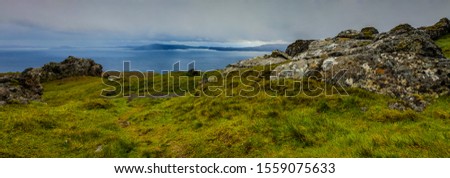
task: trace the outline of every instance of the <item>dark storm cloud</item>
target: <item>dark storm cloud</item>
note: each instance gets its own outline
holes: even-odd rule
[[[94,43],[98,42],[115,44],[157,40],[162,41],[172,40],[181,41],[283,41],[289,42],[299,38],[322,38],[334,35],[342,30],[350,28],[358,29],[365,26],[376,26],[380,31],[385,31],[400,23],[409,23],[414,26],[419,26],[432,24],[441,18],[450,16],[450,0],[444,0],[383,0],[372,1],[366,0],[309,0],[305,1],[295,0],[259,0],[219,1],[197,0],[192,1],[180,0],[78,0],[38,0],[34,1],[24,0],[0,0],[0,44],[13,43],[35,43],[46,44],[69,43]]]

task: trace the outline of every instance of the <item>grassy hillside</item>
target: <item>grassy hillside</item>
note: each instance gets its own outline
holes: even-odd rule
[[[448,35],[442,37],[438,40],[436,42],[437,45],[442,48],[442,50],[444,54],[447,58],[450,58],[450,34],[446,34]]]
[[[450,153],[450,112],[448,108],[450,97],[443,97],[437,100],[422,113],[410,111],[402,112],[386,108],[393,99],[359,90],[349,90],[350,96],[339,96],[311,98],[303,95],[294,97],[272,97],[262,94],[252,98],[238,97],[206,97],[136,98],[132,100],[125,98],[106,99],[99,96],[101,89],[106,89],[99,78],[81,77],[46,83],[43,102],[35,102],[28,105],[9,105],[0,107],[0,157],[7,157],[448,157]]]
[[[208,97],[198,93],[206,88],[190,88],[193,95],[182,97],[148,97],[142,98],[136,97],[137,91],[141,91],[145,82],[133,80],[125,92],[134,94],[132,98],[123,97],[105,98],[100,96],[102,89],[108,89],[98,77],[79,77],[44,83],[45,92],[42,101],[24,105],[17,104],[0,106],[0,157],[450,157],[450,96],[444,96],[434,100],[423,112],[389,110],[388,103],[397,101],[392,98],[357,89],[347,89],[349,96],[328,96],[310,97],[308,92],[292,97],[273,97],[263,93],[258,94],[254,97],[227,96]],[[147,81],[150,86],[189,86],[201,80],[186,76],[180,83],[173,84]],[[237,86],[233,89],[226,92],[237,92],[250,86],[228,81],[226,86]],[[437,42],[448,55],[449,36]],[[275,88],[281,92],[288,91],[288,86],[295,82],[287,80],[288,85]],[[268,84],[257,79],[253,86],[265,86]],[[315,83],[316,87],[323,84]],[[177,94],[183,90],[176,90]]]

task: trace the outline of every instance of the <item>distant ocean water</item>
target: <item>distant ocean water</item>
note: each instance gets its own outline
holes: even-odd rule
[[[69,56],[73,56],[85,58],[90,58],[103,65],[105,71],[110,70],[117,70],[122,71],[123,67],[123,61],[131,61],[131,70],[138,70],[143,71],[152,70],[159,72],[162,70],[172,70],[175,63],[179,61],[181,70],[187,70],[187,65],[195,60],[195,69],[200,70],[221,69],[227,65],[245,59],[269,53],[271,52],[234,51],[195,50],[167,50],[145,51],[140,51],[118,48],[100,48],[98,49],[0,49],[0,72],[11,72],[22,71],[29,67],[39,67],[49,62],[60,62]]]

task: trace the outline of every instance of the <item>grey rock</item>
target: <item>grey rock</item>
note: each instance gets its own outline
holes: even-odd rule
[[[9,98],[10,93],[8,89],[5,87],[0,87],[0,101],[4,101]]]
[[[406,110],[406,108],[402,103],[396,102],[395,103],[391,103],[388,105],[389,109],[398,110],[402,111]]]
[[[97,149],[96,147],[95,153],[101,152],[103,149],[103,145],[99,145],[98,147],[97,145]]]
[[[339,38],[350,39],[358,39],[365,40],[374,39],[379,32],[378,31],[376,28],[372,27],[365,27],[359,31],[353,30],[352,29],[343,31],[338,34],[335,38],[335,39]]]
[[[360,34],[359,32],[355,30],[349,29],[350,30],[345,30],[339,33],[335,38],[343,38],[358,39]]]
[[[287,54],[278,50],[274,50],[270,55],[271,58],[278,58],[291,59],[291,57]]]
[[[31,100],[38,100],[42,94],[42,87],[37,78],[33,78],[29,76],[21,74],[11,74],[13,75],[8,75],[0,78],[0,100],[3,104],[14,103],[27,103]]]

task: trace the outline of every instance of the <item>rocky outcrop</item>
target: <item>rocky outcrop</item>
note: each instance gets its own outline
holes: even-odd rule
[[[92,59],[88,59],[78,58],[70,56],[60,63],[51,62],[47,64],[40,68],[32,69],[34,73],[39,73],[41,82],[44,82],[56,80],[69,77],[80,76],[101,76],[102,72],[102,67],[100,64],[96,64]]]
[[[430,37],[429,32],[415,28],[407,24],[400,24],[388,32],[380,33],[374,27],[368,27],[359,31],[353,30],[347,30],[340,33],[335,37],[310,42],[308,48],[299,53],[293,53],[292,60],[280,65],[274,69],[272,79],[283,77],[288,78],[301,79],[305,77],[314,76],[325,82],[346,87],[359,87],[374,92],[399,98],[404,102],[391,104],[395,108],[411,108],[417,111],[422,111],[428,102],[422,99],[421,95],[428,95],[437,97],[449,93],[450,89],[450,60],[445,58],[441,50]],[[248,61],[241,61],[242,64]],[[296,45],[297,41],[291,45]]]
[[[293,43],[289,45],[285,51],[285,53],[291,56],[294,56],[307,50],[308,50],[309,45],[313,40],[298,40]]]
[[[450,33],[450,23],[449,19],[445,18],[442,18],[440,21],[435,24],[431,26],[425,27],[421,27],[418,29],[423,30],[428,34],[429,36],[430,34],[431,39],[435,40],[441,37]]]
[[[29,100],[37,100],[41,97],[43,90],[42,86],[39,81],[39,77],[36,75],[32,75],[32,73],[24,72],[20,74],[15,74],[4,76],[0,78],[0,105],[11,103],[28,103]]]
[[[378,31],[376,28],[372,27],[366,27],[362,29],[360,30],[362,31],[351,30],[353,29],[343,31],[338,34],[335,38],[354,39],[374,39],[379,32]]]
[[[13,74],[4,76],[0,78],[0,105],[11,103],[27,103],[31,100],[39,100],[43,92],[41,82],[45,82],[69,77],[80,76],[101,76],[102,72],[102,67],[100,64],[96,64],[92,59],[84,59],[70,56],[61,63],[56,63],[52,62],[47,64],[40,68],[29,68],[25,70],[20,74]]]
[[[226,73],[239,70],[240,69],[250,68],[256,66],[266,66],[272,64],[277,64],[285,62],[292,59],[290,56],[285,53],[278,50],[275,50],[269,55],[260,56],[245,60],[242,60],[238,62],[233,64],[229,64],[225,69],[224,72]]]

